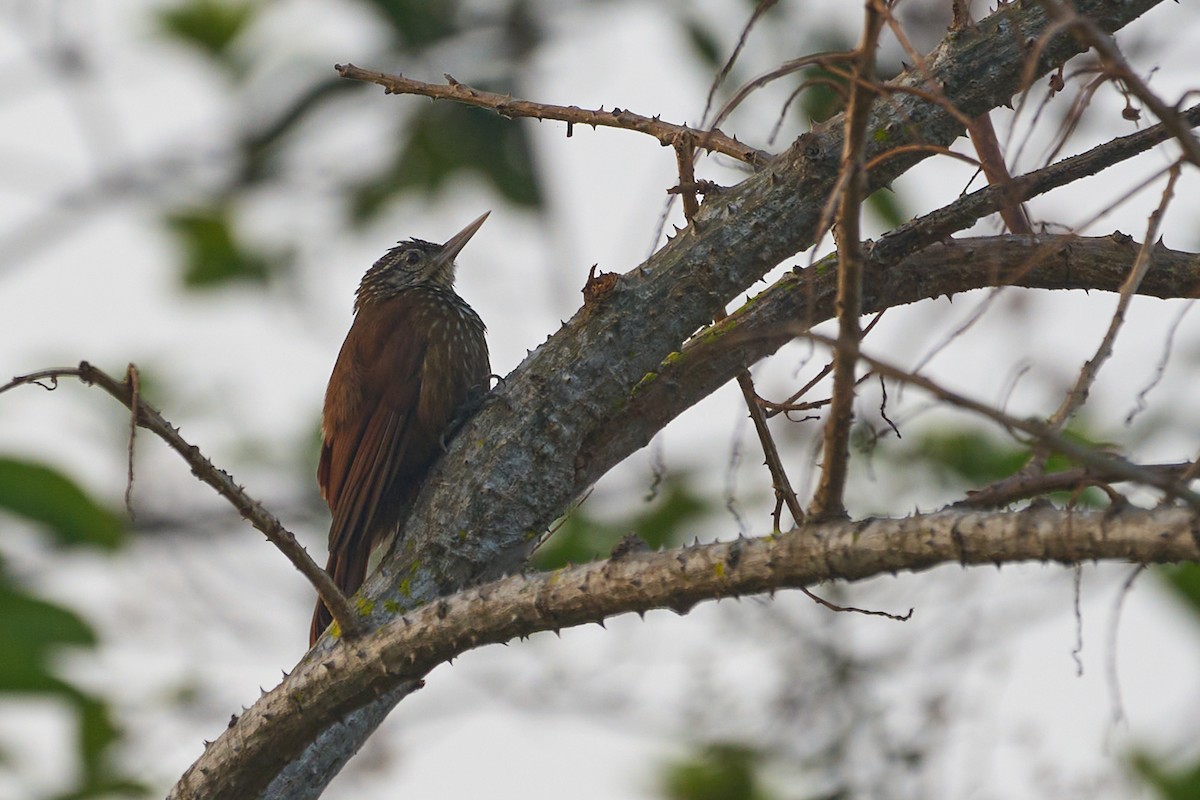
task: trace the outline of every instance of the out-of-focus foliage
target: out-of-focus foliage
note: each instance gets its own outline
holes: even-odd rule
[[[204,288],[222,285],[234,280],[260,282],[269,278],[272,259],[259,253],[237,239],[232,228],[232,222],[225,208],[211,208],[181,211],[168,215],[166,224],[181,246],[185,285],[192,288]]]
[[[944,478],[959,479],[978,486],[1012,475],[1026,463],[1029,455],[1027,450],[984,433],[978,429],[961,429],[957,430],[939,430],[920,437],[911,449],[906,449],[905,458],[914,457],[934,468]]]
[[[914,438],[906,437],[906,445],[895,450],[888,457],[916,465],[924,464],[945,485],[979,488],[1015,474],[1029,461],[1031,454],[1029,449],[1013,443],[1011,439],[986,433],[980,428],[943,429],[925,432]],[[1048,495],[1056,502],[1071,502],[1080,507],[1098,507],[1104,504],[1104,494],[1093,487],[1074,496],[1061,492]],[[1051,454],[1046,462],[1046,472],[1052,473],[1078,466],[1068,458],[1059,454]],[[1066,430],[1064,436],[1074,441],[1097,448],[1100,443],[1077,430]]]
[[[125,527],[116,515],[93,500],[66,476],[51,467],[26,461],[0,457],[0,509],[25,518],[43,527],[54,545],[64,547],[86,544],[112,549],[121,544]]]
[[[1168,766],[1153,756],[1141,752],[1131,755],[1131,764],[1135,772],[1164,800],[1200,800],[1200,759],[1183,766]],[[1197,626],[1200,627],[1200,564],[1180,564],[1161,568],[1155,571],[1183,603],[1192,616]],[[1164,691],[1170,691],[1170,687],[1164,687]]]
[[[492,112],[450,103],[438,103],[423,106],[413,119],[406,133],[405,141],[390,169],[354,189],[350,217],[357,222],[369,222],[387,201],[404,191],[433,193],[448,181],[464,172],[473,172],[486,179],[496,192],[511,205],[536,209],[541,207],[543,200],[528,139],[522,124],[500,117]]]
[[[53,659],[64,648],[93,648],[98,641],[90,626],[74,612],[40,598],[13,578],[0,559],[0,697],[37,697],[58,699],[74,711],[77,721],[76,751],[81,766],[74,786],[58,798],[144,797],[148,790],[120,773],[111,763],[113,748],[121,736],[106,701],[56,676]],[[111,551],[123,543],[125,530],[118,516],[94,500],[63,474],[47,466],[8,458],[0,458],[0,512],[32,521],[55,548],[95,546]],[[0,528],[6,520],[0,513]]]
[[[667,765],[664,769],[661,780],[661,795],[668,800],[768,800],[772,797],[763,786],[758,773],[761,755],[753,748],[738,744],[720,743],[702,747],[687,758]]]
[[[159,21],[163,31],[170,37],[199,50],[216,60],[224,60],[231,43],[249,26],[259,5],[251,0],[190,0],[159,12]]]
[[[1200,763],[1178,770],[1168,769],[1151,757],[1143,754],[1134,755],[1132,763],[1135,770],[1150,787],[1164,800],[1200,800]]]
[[[458,177],[482,178],[504,202],[535,211],[543,210],[543,191],[526,124],[485,111],[445,102],[382,100],[364,85],[335,77],[330,63],[327,74],[295,69],[291,77],[313,74],[308,85],[287,87],[288,102],[254,100],[264,89],[263,75],[277,56],[267,48],[238,48],[239,39],[262,18],[263,3],[252,0],[184,0],[157,14],[161,31],[204,57],[228,85],[231,102],[237,103],[230,148],[224,157],[224,178],[202,189],[205,196],[164,212],[164,222],[181,245],[184,284],[192,289],[217,286],[234,281],[262,281],[289,265],[287,255],[267,255],[237,235],[237,220],[231,212],[245,195],[285,184],[279,167],[307,120],[338,112],[344,120],[348,106],[332,102],[356,92],[363,102],[391,104],[405,119],[400,135],[388,138],[387,151],[378,154],[386,166],[368,178],[345,176],[339,198],[346,219],[360,226],[371,221],[404,194],[432,194]],[[429,51],[438,47],[438,68],[453,64],[456,78],[472,85],[520,95],[519,68],[543,42],[542,23],[525,0],[469,8],[447,0],[358,0],[389,35],[383,49],[345,54],[347,60],[375,69],[397,72],[423,61]],[[441,80],[440,73],[416,75],[427,80]]]
[[[635,536],[652,549],[672,547],[683,543],[688,534],[687,526],[711,512],[711,503],[696,493],[687,475],[672,475],[664,479],[649,507],[624,521],[616,523],[605,523],[590,518],[581,507],[566,517],[557,530],[534,554],[531,564],[538,570],[554,569],[570,564],[584,563],[608,556],[616,545],[629,535]]]

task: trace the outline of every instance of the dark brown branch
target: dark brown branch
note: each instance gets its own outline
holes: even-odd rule
[[[990,186],[970,194],[944,207],[903,225],[881,238],[872,249],[870,258],[882,264],[893,263],[925,246],[942,240],[956,232],[968,228],[987,215],[998,211],[1007,202],[1024,201],[1092,175],[1134,157],[1171,138],[1171,131],[1164,125],[1160,124],[1139,132],[1111,140],[1088,151],[1013,179],[1008,187]],[[1181,113],[1180,118],[1190,126],[1200,125],[1200,104]]]
[[[1007,283],[1038,288],[1103,288],[1116,291],[1128,270],[1125,246],[1130,238],[1020,237],[993,248],[994,239],[965,240],[960,246],[982,246],[994,260],[986,268],[1001,270],[991,275],[961,261],[961,250],[936,249],[903,269],[896,268],[905,258],[968,227],[1017,198],[1023,201],[1089,176],[1134,157],[1171,138],[1171,132],[1162,124],[1105,143],[1088,151],[1014,179],[1008,191],[991,185],[889,232],[869,249],[867,284],[878,287],[875,303],[863,312],[882,309],[881,298],[892,297],[896,306],[929,297]],[[832,260],[784,278],[726,321],[698,333],[677,358],[656,373],[657,380],[631,398],[614,417],[598,429],[584,449],[579,481],[588,486],[612,464],[605,452],[612,451],[617,460],[643,444],[670,419],[730,379],[739,365],[753,364],[791,339],[774,333],[797,318],[814,324],[832,317]],[[1157,248],[1147,294],[1160,297],[1200,297],[1200,287],[1190,266],[1191,254]],[[1027,280],[1015,280],[1007,266],[1045,248],[1055,252],[1047,261],[1045,253]],[[1200,104],[1179,114],[1189,126],[1200,125]],[[741,335],[735,340],[723,335],[735,330]],[[938,285],[929,284],[930,276],[938,276]]]
[[[76,367],[53,368],[17,377],[0,388],[0,394],[21,385],[40,385],[47,389],[56,387],[59,378],[74,377],[87,385],[99,387],[130,410],[137,425],[155,434],[186,461],[195,476],[215,490],[287,557],[315,588],[347,637],[355,636],[363,629],[358,615],[327,573],[311,557],[290,531],[259,502],[250,497],[227,472],[217,467],[195,446],[186,441],[168,421],[136,391],[136,383],[119,381],[84,360]],[[131,364],[129,374],[137,374]],[[41,381],[52,381],[49,387]]]
[[[868,114],[878,92],[871,83],[875,76],[875,53],[884,20],[883,12],[873,2],[866,5],[864,31],[857,53],[846,114],[836,232],[838,263],[838,285],[835,307],[839,325],[838,346],[833,359],[833,384],[829,413],[825,429],[821,475],[810,513],[818,520],[844,517],[846,513],[843,497],[848,470],[849,444],[855,394],[857,354],[862,333],[860,325],[862,290],[863,253],[860,230],[861,204],[867,193],[864,151]]]
[[[1050,473],[1013,475],[977,490],[968,490],[966,498],[953,505],[959,508],[989,509],[1000,508],[1018,501],[1044,496],[1053,492],[1076,491],[1087,487],[1122,482],[1127,479],[1089,467],[1077,467]],[[1158,473],[1169,480],[1184,483],[1193,461],[1173,464],[1141,465],[1142,470]]]
[[[972,120],[968,130],[971,141],[979,157],[979,162],[989,184],[1011,192],[1011,177],[989,113]],[[1018,234],[1032,234],[1033,230],[1026,211],[1019,201],[1006,204],[999,209],[1000,214],[1010,232]]]
[[[737,141],[716,129],[704,131],[662,121],[657,117],[648,117],[620,108],[588,110],[573,106],[563,106],[539,103],[475,89],[457,81],[447,74],[447,84],[431,84],[404,77],[360,68],[351,64],[339,64],[334,67],[343,78],[379,84],[390,94],[412,94],[443,100],[449,100],[492,110],[505,117],[516,118],[522,117],[562,121],[571,125],[580,124],[595,127],[612,127],[648,134],[665,146],[672,146],[679,135],[692,136],[698,148],[727,155],[756,168],[764,166],[772,159],[772,155]]]
[[[776,511],[775,525],[776,529],[781,529],[778,511],[780,505],[786,505],[795,525],[803,524],[805,518],[804,511],[787,475],[769,427],[749,370],[742,370],[736,377],[764,453],[764,459],[771,477],[776,499]]]
[[[754,363],[790,341],[797,321],[810,326],[832,318],[835,277],[832,256],[809,268],[787,275],[726,320],[703,331],[656,371],[654,380],[631,397],[583,446],[577,478],[580,486],[590,485],[616,460],[640,446],[678,414],[729,381],[745,365]],[[1118,234],[1106,237],[1086,238],[1064,235],[980,237],[938,243],[889,266],[867,259],[863,313],[981,288],[1007,285],[1045,289],[1097,289],[1118,292],[1139,249],[1131,237]],[[1138,294],[1163,298],[1200,297],[1200,256],[1156,246],[1151,254],[1151,265]]]

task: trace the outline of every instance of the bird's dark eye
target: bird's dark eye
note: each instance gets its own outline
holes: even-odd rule
[[[405,257],[405,263],[410,266],[414,266],[421,260],[421,254],[414,250],[408,252]]]

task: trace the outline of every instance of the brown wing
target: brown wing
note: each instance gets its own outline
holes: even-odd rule
[[[329,542],[330,552],[327,570],[344,593],[354,593],[364,580],[371,549],[393,531],[405,506],[412,500],[428,467],[441,451],[443,437],[462,406],[485,392],[490,371],[482,323],[464,303],[435,292],[411,291],[360,310],[335,365],[327,393],[323,423],[324,440],[317,478],[333,516]],[[313,642],[331,621],[327,611],[318,601],[311,634]]]
[[[329,533],[329,560],[326,568],[343,592],[350,595],[362,584],[372,548],[389,533],[417,485],[416,479],[435,455],[438,441],[417,419],[422,370],[428,339],[417,308],[403,296],[361,309],[340,351],[326,396],[323,426],[324,441],[318,468],[318,483],[334,517]],[[331,621],[323,604],[318,602],[312,633],[313,641]]]

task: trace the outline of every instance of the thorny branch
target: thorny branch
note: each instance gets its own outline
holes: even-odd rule
[[[562,106],[535,102],[475,89],[446,75],[447,84],[432,84],[403,77],[360,68],[352,64],[339,64],[334,67],[343,78],[379,84],[389,94],[411,94],[458,102],[468,105],[490,109],[503,116],[511,118],[525,117],[566,122],[569,137],[575,124],[619,128],[644,133],[654,137],[664,146],[672,146],[680,135],[692,136],[696,147],[730,156],[755,168],[763,166],[773,158],[771,154],[741,143],[718,130],[697,130],[618,108],[589,110],[573,106]]]
[[[247,521],[265,535],[313,585],[341,628],[343,636],[350,638],[358,634],[361,628],[357,614],[327,573],[311,557],[290,531],[259,502],[250,497],[227,472],[217,467],[195,446],[185,440],[177,429],[139,394],[137,380],[119,381],[84,360],[76,367],[52,368],[16,377],[0,388],[0,394],[21,385],[39,385],[49,389],[56,388],[59,378],[73,377],[90,386],[98,386],[130,410],[133,422],[158,436],[188,463],[194,475],[231,503]],[[136,370],[131,364],[126,375],[136,376]],[[132,437],[130,443],[130,472],[132,476]]]
[[[843,496],[848,469],[849,443],[855,393],[855,372],[861,328],[863,250],[860,238],[861,204],[866,194],[865,141],[868,115],[877,92],[870,84],[875,74],[875,53],[885,14],[877,1],[867,4],[863,36],[858,49],[845,119],[845,135],[839,184],[840,192],[836,228],[838,263],[838,289],[835,304],[839,325],[838,348],[834,355],[832,398],[825,432],[821,478],[810,511],[818,519],[840,518],[846,515]]]
[[[544,631],[597,623],[617,614],[662,608],[683,614],[704,600],[742,596],[837,579],[856,580],[895,570],[923,570],[941,564],[988,564],[1024,560],[1078,562],[1081,557],[1122,559],[1136,563],[1180,561],[1200,556],[1193,533],[1194,515],[1183,509],[1130,510],[1117,514],[1037,508],[1015,513],[953,511],[895,519],[874,519],[813,524],[779,535],[722,542],[656,553],[631,553],[602,561],[529,576],[513,576],[457,592],[387,621],[351,647],[337,647],[322,654],[320,663],[295,670],[251,711],[234,720],[223,736],[237,741],[239,758],[292,760],[317,731],[340,722],[345,708],[359,708],[468,650]],[[171,792],[171,800],[193,797],[205,777],[190,772]],[[230,797],[250,797],[257,793],[251,775],[224,781]]]

